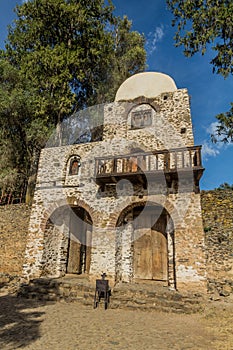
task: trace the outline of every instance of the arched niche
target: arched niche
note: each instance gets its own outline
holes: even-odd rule
[[[45,276],[59,277],[66,274],[88,274],[90,269],[91,257],[92,225],[92,219],[89,213],[83,208],[79,206],[74,206],[64,205],[54,210],[47,221],[44,232],[44,243],[42,261],[42,275]]]
[[[80,156],[76,155],[72,156],[71,156],[68,162],[68,174],[69,176],[78,175],[80,170],[81,163],[81,159]]]
[[[154,125],[155,116],[157,112],[150,104],[146,103],[142,103],[132,107],[128,114],[127,125],[129,130],[143,129]]]
[[[135,281],[150,281],[159,282],[170,286],[175,287],[175,256],[174,227],[173,222],[171,217],[165,208],[158,204],[154,203],[133,203],[122,211],[118,219],[116,233],[116,271],[117,281],[121,280],[126,282]]]

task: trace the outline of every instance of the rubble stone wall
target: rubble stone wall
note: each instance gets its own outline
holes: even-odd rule
[[[168,284],[184,291],[206,291],[206,280],[210,289],[219,289],[224,282],[231,289],[232,265],[232,253],[230,241],[232,242],[232,200],[220,192],[207,192],[202,195],[204,230],[202,221],[200,194],[193,188],[193,172],[186,169],[185,176],[178,172],[178,189],[168,189],[166,181],[153,179],[149,181],[146,188],[139,182],[133,186],[129,181],[120,181],[120,184],[109,184],[103,187],[96,183],[96,170],[102,163],[95,164],[96,158],[106,156],[104,166],[111,168],[112,156],[131,154],[138,150],[148,151],[181,148],[193,146],[193,137],[188,94],[186,89],[181,89],[174,92],[164,93],[152,99],[141,97],[132,102],[113,103],[105,106],[103,140],[94,142],[42,149],[38,170],[37,181],[31,214],[28,235],[17,230],[17,224],[11,234],[2,235],[4,249],[3,272],[18,273],[23,265],[23,277],[27,280],[43,276],[58,277],[65,274],[68,249],[68,235],[72,208],[83,208],[92,223],[92,237],[90,259],[90,276],[97,278],[104,271],[112,281],[121,280],[128,283],[133,279],[132,252],[132,227],[125,225],[119,237],[117,223],[123,212],[132,206],[142,206],[149,203],[155,208],[162,208],[171,219],[172,237],[166,224],[166,233],[170,240],[168,244]],[[78,172],[74,174],[70,171],[74,157],[80,161]],[[148,124],[137,127],[137,116],[142,114]],[[177,153],[173,151],[174,161],[175,167],[179,162]],[[186,152],[181,160],[184,167],[186,167]],[[158,159],[157,164],[161,161],[163,167],[164,159]],[[188,159],[192,157],[191,153],[187,152]],[[10,246],[11,238],[15,242]],[[26,235],[28,243],[25,247]],[[15,269],[13,261],[16,260]]]
[[[165,209],[173,221],[174,226],[175,248],[173,253],[169,252],[169,260],[175,261],[174,267],[175,271],[169,271],[169,284],[172,285],[176,275],[176,285],[178,289],[206,289],[204,238],[201,216],[200,199],[199,193],[193,193],[193,175],[191,171],[187,180],[187,172],[184,180],[179,173],[179,187],[183,186],[182,180],[188,182],[191,187],[173,194],[167,192],[167,186],[165,181],[153,181],[145,188],[139,184],[133,187],[128,184],[112,186],[108,185],[103,189],[95,182],[95,157],[110,157],[122,154],[131,154],[133,149],[140,149],[146,151],[170,149],[193,146],[193,137],[188,94],[186,89],[180,89],[172,93],[162,94],[153,99],[141,98],[137,101],[107,104],[104,111],[104,120],[103,141],[42,149],[38,171],[37,182],[29,229],[29,238],[26,251],[26,259],[24,267],[24,275],[25,279],[40,277],[42,272],[48,270],[57,273],[65,273],[60,266],[60,259],[65,260],[66,249],[61,250],[59,240],[51,238],[44,247],[46,238],[51,236],[51,232],[57,232],[51,228],[47,234],[48,221],[55,212],[62,222],[58,223],[59,228],[67,222],[69,215],[67,207],[82,207],[89,213],[93,224],[90,275],[97,278],[104,270],[114,282],[120,275],[123,281],[129,281],[132,277],[132,252],[130,244],[127,248],[124,241],[120,248],[116,238],[116,231],[117,221],[122,212],[130,205],[151,202],[155,207],[159,206]],[[150,118],[148,126],[139,128],[132,124],[132,116],[146,112]],[[80,166],[78,174],[72,176],[69,172],[69,159],[75,156],[80,160]],[[126,228],[123,237],[130,235]],[[162,165],[165,159],[161,159]]]
[[[10,205],[0,206],[0,274],[7,274],[13,276],[18,276],[22,274],[22,268],[24,261],[25,257],[25,253],[26,243],[28,232],[28,227],[30,215],[31,208],[24,204],[16,204]]]
[[[205,245],[207,273],[207,285],[209,292],[215,292],[221,295],[228,295],[233,292],[233,191],[221,190],[201,191],[201,198],[203,222],[205,236]],[[0,275],[2,280],[4,275],[13,276],[20,276],[22,273],[22,266],[24,262],[25,250],[28,232],[28,225],[30,216],[31,208],[23,204],[17,204],[13,205],[0,207]],[[121,249],[127,250],[126,242],[124,245],[119,244],[116,265],[121,264]],[[124,265],[123,274],[129,269],[131,274],[131,266],[128,266],[128,260],[126,260]],[[188,252],[182,251],[184,256],[180,257],[180,262],[188,258],[184,255]],[[180,274],[185,273],[185,268],[184,272],[180,266]]]
[[[211,292],[216,292],[221,295],[228,295],[229,293],[233,293],[233,190],[213,190],[211,191],[202,191],[201,196],[203,221],[205,236],[207,259],[207,272],[208,290]]]

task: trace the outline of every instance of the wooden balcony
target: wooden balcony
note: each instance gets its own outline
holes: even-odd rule
[[[178,148],[174,149],[126,154],[124,155],[99,157],[95,158],[95,175],[96,183],[102,187],[107,184],[113,184],[122,179],[126,179],[135,184],[141,183],[145,189],[149,180],[159,182],[159,180],[165,177],[168,187],[172,187],[172,182],[184,179],[194,181],[194,185],[199,188],[199,181],[204,170],[201,159],[201,146],[192,146],[194,147]]]

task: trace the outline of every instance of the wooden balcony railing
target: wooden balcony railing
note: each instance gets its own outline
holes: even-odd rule
[[[201,146],[195,146],[191,147],[181,148],[166,150],[135,153],[123,155],[99,157],[95,158],[95,176],[97,184],[104,184],[117,182],[120,178],[129,178],[137,181],[137,175],[142,175],[146,176],[164,174],[171,174],[190,171],[195,171],[198,175],[198,181],[201,176],[204,169],[202,166],[201,155]]]

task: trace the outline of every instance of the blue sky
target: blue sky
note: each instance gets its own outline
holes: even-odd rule
[[[182,48],[175,48],[173,38],[175,33],[175,29],[171,27],[172,14],[166,8],[165,0],[147,0],[146,2],[142,0],[112,0],[116,8],[115,13],[120,16],[127,15],[133,22],[133,29],[145,34],[147,41],[146,47],[148,56],[147,64],[148,66],[147,71],[153,71],[162,72],[171,76],[175,81],[178,88],[187,88],[191,98],[191,110],[194,130],[195,142],[196,145],[203,144],[203,164],[206,169],[201,181],[201,189],[212,189],[225,182],[233,184],[233,164],[232,160],[233,152],[233,145],[227,145],[219,144],[213,145],[210,140],[210,133],[214,126],[216,114],[229,110],[231,101],[233,101],[233,76],[226,79],[222,77],[212,73],[212,67],[209,63],[212,57],[211,49],[204,57],[198,54],[191,58],[185,58],[182,52]],[[13,9],[17,3],[22,3],[22,0],[0,0],[0,47],[4,49],[4,41],[7,35],[7,25],[11,23],[15,16]]]

